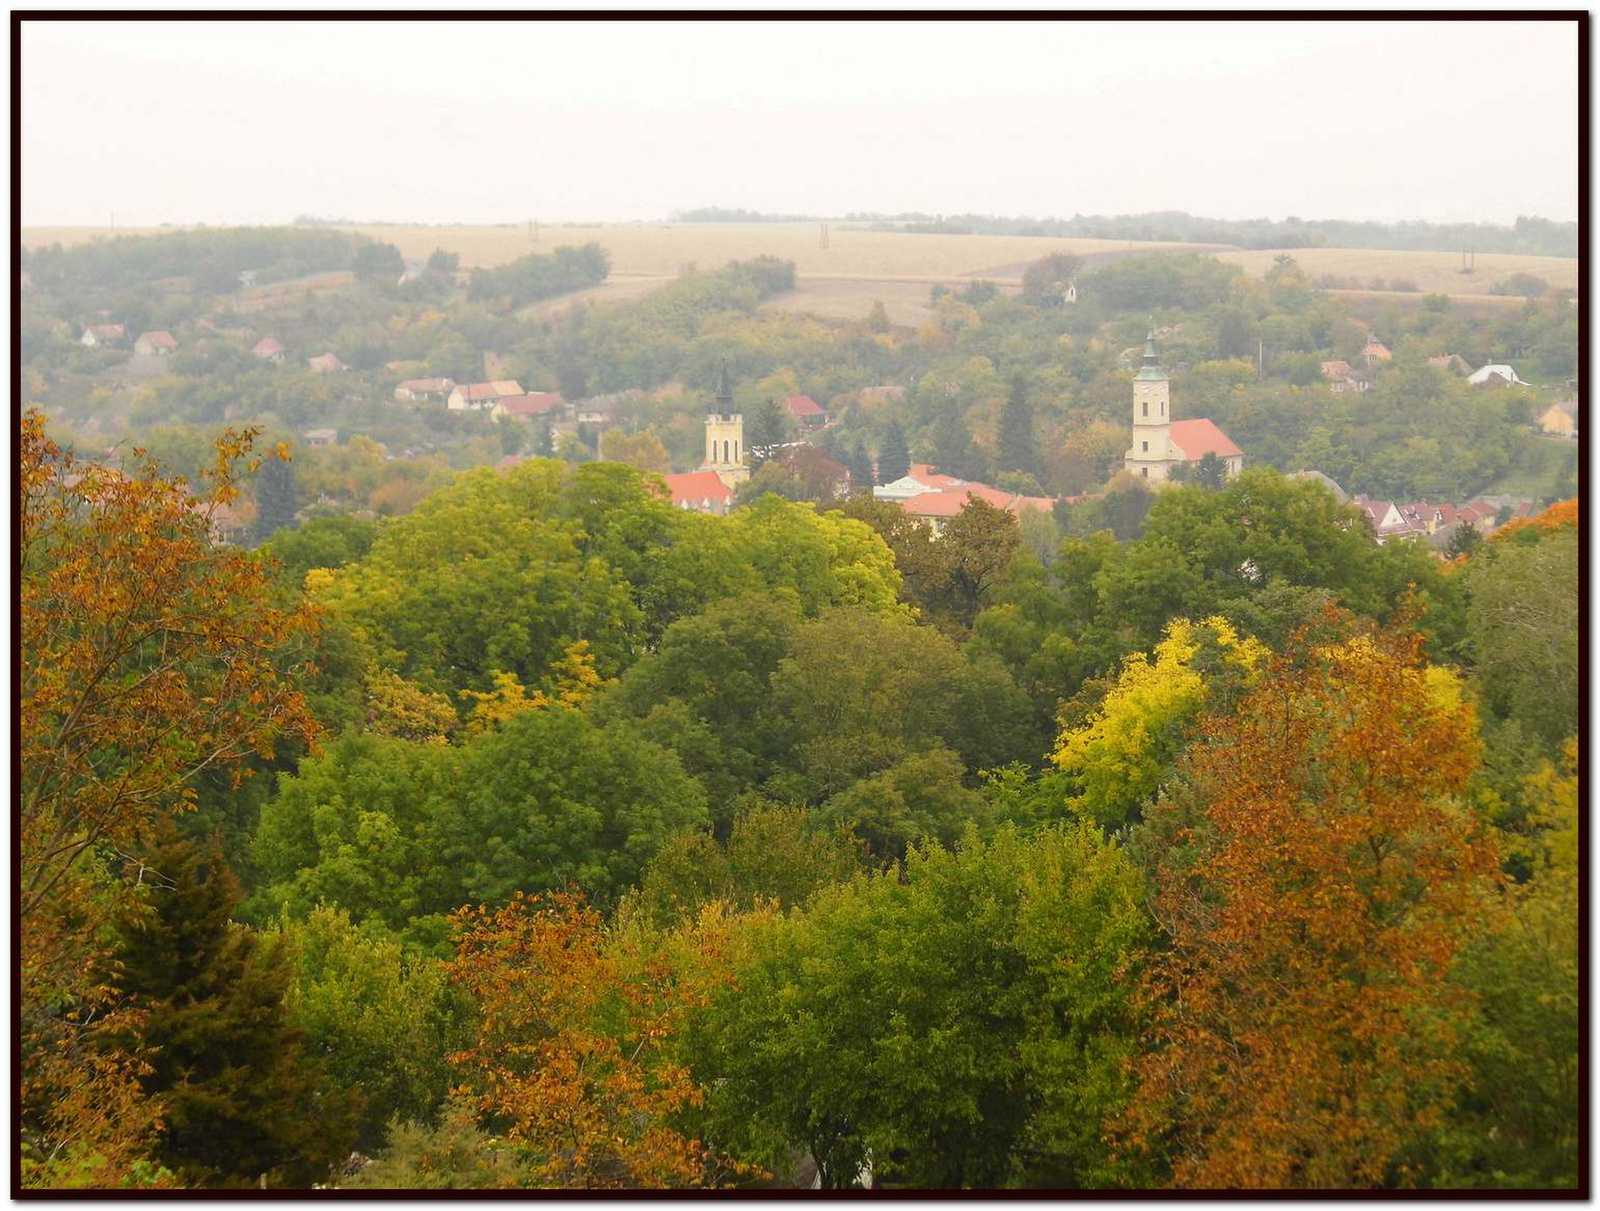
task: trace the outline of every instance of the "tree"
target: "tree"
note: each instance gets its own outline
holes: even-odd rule
[[[880,334],[887,333],[892,330],[892,323],[882,300],[876,300],[868,316],[867,325],[870,331]]]
[[[989,1188],[1017,1184],[1093,1189],[1120,1178],[1101,1136],[1100,1123],[1128,1094],[1122,1064],[1130,1049],[1129,979],[1147,931],[1138,878],[1122,854],[1089,829],[1044,830],[1025,839],[1009,826],[985,843],[969,828],[954,853],[935,847],[913,849],[902,867],[817,891],[802,910],[749,923],[731,977],[692,1018],[685,1055],[705,1087],[705,1133],[740,1155],[777,1171],[801,1147],[817,1161],[823,1188],[848,1188],[869,1163],[875,1178],[920,1188]]]
[[[670,459],[658,436],[651,429],[635,435],[624,434],[620,429],[608,429],[601,436],[601,457],[607,460],[623,462],[643,470],[665,474],[671,470]]]
[[[758,469],[763,461],[770,456],[773,448],[788,441],[792,433],[792,422],[775,398],[770,396],[765,398],[752,409],[745,421],[745,448],[751,452],[752,466]]]
[[[1212,491],[1222,490],[1227,480],[1227,465],[1215,452],[1206,452],[1194,465],[1194,481],[1202,488]]]
[[[294,466],[285,454],[279,457],[263,460],[257,475],[255,486],[257,517],[251,533],[257,543],[265,542],[281,529],[293,529],[296,525],[296,487]]]
[[[114,1185],[129,1179],[159,1107],[136,1095],[140,1063],[128,1054],[89,1048],[90,1020],[115,1027],[122,1009],[113,990],[90,975],[109,941],[109,921],[127,889],[112,877],[116,854],[136,852],[161,819],[193,802],[195,781],[208,770],[236,770],[250,755],[269,754],[281,734],[313,738],[317,730],[297,683],[315,626],[308,614],[275,605],[266,568],[242,551],[212,547],[208,526],[214,508],[236,498],[235,467],[249,452],[253,432],[225,434],[198,496],[141,459],[121,469],[79,463],[45,436],[45,417],[30,410],[20,424],[18,588],[19,651],[17,864],[23,1116],[19,1124],[30,1185]]]
[[[1037,448],[1035,444],[1033,407],[1029,397],[1026,379],[1020,373],[1013,376],[1010,395],[1000,417],[996,465],[1002,471],[1022,471],[1032,473],[1038,470]]]
[[[1054,308],[1063,305],[1067,286],[1077,277],[1082,265],[1082,258],[1066,253],[1054,252],[1030,264],[1024,271],[1022,279],[1022,297],[1025,302],[1037,307]]]
[[[497,1132],[532,1155],[536,1185],[558,1188],[649,1188],[718,1185],[747,1168],[721,1158],[702,1141],[678,1130],[673,1120],[705,1097],[686,1067],[673,1061],[672,1048],[686,1013],[708,997],[704,980],[721,978],[715,964],[691,963],[679,970],[659,959],[640,961],[615,946],[599,915],[574,896],[526,897],[519,891],[503,908],[463,909],[454,917],[456,952],[450,975],[471,993],[482,1009],[473,1040],[452,1058],[463,1070],[480,1116],[505,1125]]]
[[[826,801],[815,813],[821,825],[837,824],[850,828],[861,839],[870,855],[881,863],[903,859],[911,843],[953,845],[969,822],[979,822],[986,804],[981,794],[963,784],[964,768],[956,754],[940,747],[909,756],[878,774],[863,779]]]
[[[459,268],[460,262],[460,254],[440,249],[435,249],[428,259],[425,267],[429,273],[453,279]]]
[[[1310,645],[1276,660],[1231,713],[1208,715],[1172,789],[1151,810],[1137,845],[1152,869],[1155,912],[1171,943],[1153,962],[1146,985],[1157,1020],[1153,1047],[1138,1061],[1139,1094],[1117,1129],[1131,1152],[1169,1156],[1174,1185],[1203,1187],[1372,1187],[1407,1181],[1403,1155],[1449,1105],[1463,1072],[1455,1057],[1463,1004],[1446,979],[1459,946],[1480,924],[1498,859],[1495,846],[1457,796],[1478,761],[1475,718],[1452,674],[1423,664],[1417,635],[1359,632],[1340,643]]]
[[[406,270],[404,259],[396,245],[374,242],[363,244],[356,252],[350,267],[358,279],[369,282],[387,282],[393,285]]]
[[[136,860],[139,897],[117,920],[118,944],[106,976],[121,996],[143,1007],[139,1025],[106,1035],[109,1044],[151,1056],[140,1085],[164,1106],[158,1157],[189,1182],[201,1185],[244,1185],[269,1180],[300,1187],[325,1178],[334,1163],[345,1158],[355,1137],[360,1098],[351,1088],[335,1089],[306,1052],[304,1033],[290,1022],[283,1002],[291,975],[286,951],[229,922],[239,891],[215,840],[203,848],[183,838],[169,819]]]
[[[872,461],[868,456],[862,443],[858,438],[853,444],[848,455],[847,466],[852,494],[872,489],[875,483]]]
[[[1460,523],[1454,528],[1444,550],[1446,556],[1452,560],[1470,554],[1484,541],[1475,524],[1468,521]]]
[[[904,432],[898,421],[891,421],[886,428],[878,456],[878,479],[880,483],[891,483],[909,474],[910,456]]]

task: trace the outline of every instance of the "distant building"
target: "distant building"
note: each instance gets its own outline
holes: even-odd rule
[[[447,401],[447,407],[451,410],[490,410],[504,398],[525,394],[515,380],[498,380],[489,382],[457,385],[452,389]]]
[[[1490,364],[1482,367],[1468,377],[1469,384],[1479,387],[1492,388],[1500,388],[1508,386],[1530,386],[1525,381],[1520,379],[1512,366],[1505,364]]]
[[[726,484],[717,472],[712,470],[699,470],[663,476],[673,506],[685,510],[726,516],[734,499],[734,490]]]
[[[1369,389],[1370,383],[1343,360],[1333,360],[1321,362],[1321,370],[1333,393],[1364,392]]]
[[[313,372],[320,373],[340,372],[348,369],[336,356],[330,352],[322,355],[312,357],[308,359],[308,366]]]
[[[285,355],[285,349],[276,339],[269,336],[261,339],[252,349],[252,353],[259,358],[277,363],[283,363]]]
[[[165,356],[170,354],[177,349],[177,342],[169,332],[159,330],[142,334],[134,342],[134,352],[143,355]]]
[[[119,345],[126,339],[124,326],[120,324],[102,324],[87,326],[79,342],[87,347],[99,347],[111,345]]]
[[[394,399],[398,401],[419,401],[435,399],[442,400],[447,398],[456,385],[453,380],[443,377],[404,380],[396,386],[393,393]]]
[[[801,394],[788,397],[784,400],[783,408],[802,430],[826,425],[828,418],[826,411],[810,396]]]
[[[1362,351],[1369,369],[1374,361],[1386,361],[1391,360],[1392,354],[1390,350],[1374,337],[1370,337]]]
[[[898,503],[904,512],[928,526],[937,535],[942,534],[949,520],[959,514],[972,499],[978,499],[1020,517],[1026,510],[1051,511],[1056,503],[1053,498],[1027,496],[937,472],[928,463],[911,466],[907,475],[888,484],[873,488],[874,498]]]
[[[333,428],[319,428],[306,431],[303,435],[308,445],[313,448],[319,448],[331,445],[337,441],[338,431]]]
[[[1166,373],[1158,363],[1153,329],[1147,337],[1142,366],[1135,376],[1133,404],[1133,442],[1125,456],[1125,468],[1132,474],[1157,482],[1166,481],[1174,468],[1182,464],[1194,464],[1208,454],[1214,454],[1224,463],[1226,477],[1239,475],[1243,464],[1243,453],[1208,417],[1173,422],[1170,413],[1170,385]]]
[[[731,491],[750,478],[750,469],[745,463],[746,452],[743,446],[743,416],[735,411],[725,359],[720,366],[714,399],[714,411],[705,417],[706,443],[706,456],[699,470],[714,472]]]
[[[556,411],[565,410],[566,402],[559,392],[508,395],[498,400],[490,410],[491,417],[523,421],[529,421]]]
[[[1538,423],[1544,432],[1551,435],[1569,438],[1577,438],[1579,428],[1579,402],[1575,399],[1551,404],[1545,412],[1540,415]]]

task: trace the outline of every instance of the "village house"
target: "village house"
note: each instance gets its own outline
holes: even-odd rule
[[[828,420],[827,412],[810,396],[802,394],[788,397],[783,402],[783,409],[796,423],[800,429],[805,430],[825,426]]]
[[[1166,481],[1175,467],[1184,464],[1193,465],[1210,453],[1224,463],[1226,477],[1231,478],[1239,474],[1243,465],[1243,453],[1208,417],[1174,421],[1170,414],[1170,386],[1167,374],[1158,363],[1154,330],[1148,334],[1141,368],[1134,377],[1133,416],[1133,443],[1125,455],[1125,467],[1131,474],[1157,482]]]
[[[404,380],[395,387],[392,398],[399,401],[445,400],[456,385],[452,379],[441,377]]]
[[[327,373],[344,371],[348,368],[333,354],[329,352],[322,355],[315,356],[308,359],[308,366],[314,373]]]
[[[455,411],[470,410],[490,410],[505,397],[524,395],[520,385],[515,380],[498,380],[489,382],[456,385],[448,395],[447,408]]]
[[[1388,361],[1392,359],[1392,352],[1374,336],[1370,336],[1361,354],[1365,357],[1368,369],[1370,370],[1374,361]]]
[[[514,394],[499,399],[490,410],[491,418],[515,420],[526,422],[565,408],[566,402],[559,392]]]
[[[1494,389],[1509,386],[1531,386],[1517,375],[1513,367],[1507,364],[1490,364],[1482,367],[1468,377],[1468,383],[1474,386]]]
[[[177,349],[177,342],[168,331],[161,330],[141,334],[136,340],[134,346],[135,352],[142,355],[168,356]]]
[[[99,347],[111,345],[120,345],[125,339],[125,330],[122,324],[101,324],[86,327],[79,343],[87,347]]]
[[[873,489],[874,498],[898,503],[903,511],[931,528],[935,535],[942,534],[949,520],[959,514],[971,499],[978,499],[1020,518],[1025,510],[1051,511],[1056,503],[1053,498],[1027,496],[937,472],[928,464],[912,465],[906,476]]]
[[[1370,388],[1370,382],[1357,372],[1344,360],[1329,360],[1321,363],[1321,373],[1329,385],[1333,393],[1364,392]]]
[[[318,428],[306,431],[303,435],[309,447],[314,448],[321,448],[329,446],[337,442],[338,432],[335,428]]]
[[[1571,400],[1552,403],[1538,419],[1538,424],[1544,433],[1554,436],[1576,439],[1578,435],[1579,401]]]
[[[708,469],[663,476],[673,507],[684,510],[725,516],[731,507],[735,496],[734,490],[727,485],[715,471]]]
[[[285,349],[276,339],[269,336],[263,338],[253,347],[252,352],[256,357],[276,363],[283,363],[285,356]]]

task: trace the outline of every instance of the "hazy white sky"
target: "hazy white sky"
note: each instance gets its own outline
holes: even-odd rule
[[[27,225],[129,223],[286,221],[298,213],[393,221],[630,220],[708,204],[831,216],[854,210],[1053,215],[1178,209],[1209,216],[1512,221],[1518,214],[1577,218],[1577,35],[1575,23],[1357,22],[307,22],[25,22],[22,35],[22,220]]]

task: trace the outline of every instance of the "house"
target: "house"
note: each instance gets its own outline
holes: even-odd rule
[[[167,356],[177,349],[177,342],[168,331],[160,330],[141,334],[134,343],[134,352],[143,355]]]
[[[1469,384],[1479,387],[1498,388],[1512,385],[1523,386],[1531,386],[1518,377],[1513,367],[1507,364],[1490,364],[1482,367],[1468,377]]]
[[[1369,381],[1352,369],[1345,360],[1332,360],[1321,363],[1321,369],[1324,379],[1330,384],[1330,390],[1336,393],[1354,392],[1359,393],[1370,389]]]
[[[1373,361],[1389,361],[1392,357],[1391,351],[1373,336],[1370,336],[1362,351],[1362,355],[1366,358],[1368,368],[1370,369]]]
[[[102,324],[87,326],[79,342],[87,347],[97,347],[121,344],[125,339],[125,330],[122,324]]]
[[[1460,374],[1464,376],[1470,376],[1473,372],[1471,367],[1459,354],[1447,353],[1428,358],[1428,364],[1446,371]]]
[[[576,424],[602,428],[612,425],[615,420],[615,408],[609,399],[598,397],[570,406]]]
[[[1236,476],[1242,470],[1243,452],[1211,421],[1206,417],[1177,421],[1171,419],[1170,386],[1167,374],[1159,364],[1155,344],[1155,331],[1148,332],[1142,366],[1133,379],[1133,443],[1125,454],[1124,467],[1132,474],[1158,482],[1166,481],[1175,467],[1185,464],[1192,466],[1207,455],[1215,455],[1224,465],[1226,478]]]
[[[788,397],[783,401],[783,408],[801,429],[808,429],[826,425],[828,418],[826,411],[810,396],[801,394]]]
[[[448,395],[447,406],[450,410],[489,410],[505,397],[523,395],[522,387],[513,380],[499,380],[488,382],[456,385]]]
[[[1056,503],[1052,498],[1027,496],[936,472],[927,463],[911,466],[907,475],[891,483],[873,488],[874,498],[898,503],[904,512],[930,527],[936,535],[942,534],[948,521],[959,514],[972,499],[978,499],[1020,517],[1025,510],[1051,511]]]
[[[1413,538],[1425,532],[1405,517],[1393,501],[1372,500],[1364,496],[1356,496],[1352,501],[1364,519],[1376,542],[1380,545],[1397,538]]]
[[[735,493],[714,470],[698,470],[689,472],[662,476],[673,506],[680,509],[725,516],[732,505]]]
[[[308,359],[308,366],[314,373],[326,373],[343,371],[348,368],[333,354],[329,352],[322,355],[312,357]]]
[[[392,397],[398,401],[418,401],[447,398],[456,385],[453,380],[443,377],[404,380],[395,387]]]
[[[565,401],[559,392],[510,395],[499,399],[489,411],[493,418],[529,421],[565,407]]]
[[[285,349],[277,340],[271,337],[264,337],[253,347],[252,352],[257,357],[276,363],[283,363],[285,355]]]
[[[1575,439],[1578,435],[1579,402],[1575,399],[1551,404],[1547,410],[1538,417],[1539,426],[1544,433],[1555,436]]]
[[[337,442],[338,432],[335,428],[319,428],[306,431],[303,435],[309,447],[318,448],[329,446]]]

